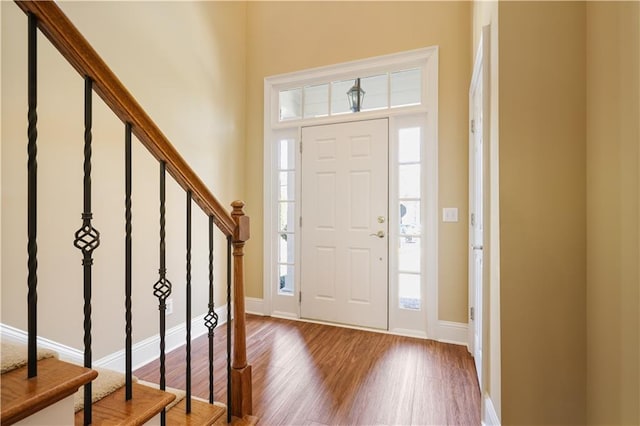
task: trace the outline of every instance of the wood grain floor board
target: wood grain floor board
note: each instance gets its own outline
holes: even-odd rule
[[[448,394],[446,390],[446,385],[443,380],[431,378],[424,378],[426,379],[417,381],[414,391],[414,398],[415,402],[412,406],[411,417],[411,424],[438,425],[444,425],[449,424],[447,420],[447,407],[449,403],[447,401]]]
[[[261,425],[480,425],[480,398],[473,361],[465,347],[425,340],[316,324],[247,315],[248,358],[253,367],[253,387],[254,415],[258,417]],[[208,398],[207,338],[203,336],[192,342],[192,394]],[[226,331],[223,325],[215,334],[215,399],[226,402]],[[167,354],[167,386],[184,389],[184,349]],[[157,361],[134,372],[143,380],[157,381]]]

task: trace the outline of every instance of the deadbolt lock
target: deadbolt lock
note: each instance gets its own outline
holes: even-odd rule
[[[379,224],[380,223],[384,223],[385,221],[385,217],[383,216],[378,216],[377,220]]]

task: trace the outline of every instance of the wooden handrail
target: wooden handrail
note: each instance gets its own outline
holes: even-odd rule
[[[233,236],[236,225],[230,214],[214,196],[120,81],[74,25],[53,1],[16,1],[17,5],[26,13],[32,13],[37,19],[38,27],[42,32],[81,76],[89,76],[93,81],[94,90],[123,122],[131,124],[133,133],[158,161],[164,161],[168,172],[185,191],[191,191],[194,200],[206,214],[214,217],[214,221],[220,230],[227,236]]]

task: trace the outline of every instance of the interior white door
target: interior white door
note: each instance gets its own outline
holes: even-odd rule
[[[489,70],[488,66],[489,32],[488,27],[484,27],[475,62],[469,97],[470,116],[469,149],[469,206],[470,210],[469,233],[469,301],[470,313],[469,317],[470,349],[473,354],[479,383],[482,391],[483,387],[483,376],[484,296],[486,288],[485,275],[483,266],[485,253],[484,224],[486,172],[486,153],[485,140],[487,136],[488,98]]]
[[[473,155],[473,180],[472,195],[473,203],[471,207],[471,253],[473,289],[473,303],[471,313],[471,321],[473,328],[473,354],[479,381],[481,384],[482,372],[482,343],[483,271],[483,254],[484,250],[483,227],[483,161],[482,116],[481,108],[476,108],[473,117],[474,126],[472,139]],[[475,98],[481,102],[481,93],[477,92]]]
[[[373,120],[302,128],[301,198],[301,317],[381,329],[388,329],[388,119]]]

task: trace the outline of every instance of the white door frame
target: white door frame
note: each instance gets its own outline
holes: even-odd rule
[[[478,87],[482,93],[482,123],[476,123],[475,128],[480,127],[482,132],[482,141],[483,183],[482,187],[483,199],[483,266],[482,282],[480,291],[481,301],[477,300],[478,289],[475,288],[474,253],[474,229],[471,218],[469,218],[469,253],[468,257],[469,267],[469,309],[468,346],[470,354],[475,355],[475,334],[477,329],[484,347],[488,333],[489,294],[488,271],[490,248],[488,241],[488,222],[490,209],[489,202],[489,174],[490,108],[490,51],[490,26],[483,26],[478,48],[475,59],[469,95],[469,213],[473,211],[474,203],[475,174],[474,135],[472,128],[471,121],[475,115],[474,93]],[[486,380],[486,357],[484,353],[481,368],[477,373],[481,392],[484,392]],[[471,321],[471,310],[480,304],[480,315],[475,315],[475,319]]]
[[[265,79],[264,90],[264,179],[263,206],[264,210],[263,247],[263,297],[262,304],[264,314],[296,319],[300,317],[300,308],[277,311],[277,301],[273,293],[276,283],[275,265],[278,254],[274,236],[277,216],[274,212],[278,170],[275,146],[276,139],[284,135],[295,138],[295,146],[299,147],[301,126],[327,124],[381,118],[389,118],[390,150],[397,141],[396,134],[400,125],[407,122],[420,122],[424,130],[423,145],[425,152],[423,167],[428,171],[422,177],[424,205],[423,224],[424,234],[434,237],[427,239],[433,243],[423,245],[424,294],[422,298],[425,306],[421,311],[426,319],[418,321],[425,325],[423,332],[413,333],[410,326],[394,325],[390,309],[390,331],[399,334],[405,334],[436,339],[440,338],[438,315],[438,262],[437,258],[438,204],[438,165],[437,161],[438,129],[438,46],[422,49],[270,77]],[[278,92],[282,90],[350,78],[355,75],[370,75],[377,72],[408,69],[421,67],[423,71],[422,94],[422,103],[418,105],[327,117],[279,122]],[[390,177],[390,200],[397,195],[393,193],[393,182]],[[389,210],[389,222],[393,223],[392,210]],[[395,238],[391,226],[388,238]],[[297,165],[300,160],[298,151],[296,155]],[[392,258],[388,269],[392,273]],[[390,173],[396,165],[390,164]],[[296,278],[299,283],[299,273],[295,272]],[[299,177],[295,182],[299,189]]]

